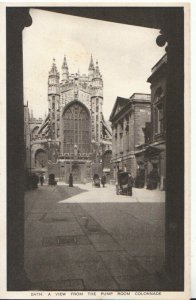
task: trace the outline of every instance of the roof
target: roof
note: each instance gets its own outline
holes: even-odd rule
[[[43,133],[44,128],[48,126],[49,120],[49,113],[43,121],[39,128],[38,133],[39,135],[42,131]],[[47,131],[45,128],[45,133]]]
[[[161,70],[163,66],[167,64],[167,54],[164,54],[164,56],[162,56],[160,60],[153,66],[151,70],[152,72],[152,74],[150,76],[147,80],[147,82],[150,82],[151,84],[151,80],[152,78],[155,74],[156,73]]]
[[[147,101],[151,101],[151,94],[141,93],[134,93],[130,98],[130,100],[138,100]]]
[[[119,104],[119,108],[121,108],[121,109],[130,102],[130,99],[121,97],[118,96],[116,99],[116,101],[113,107],[112,112],[109,119],[111,121],[113,118],[117,109],[117,108]]]
[[[102,123],[105,130],[106,130],[110,137],[112,137],[112,133],[110,125],[109,126],[108,122],[105,121],[103,114],[102,115]]]

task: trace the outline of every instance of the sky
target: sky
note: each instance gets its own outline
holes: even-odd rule
[[[156,63],[165,53],[164,47],[161,48],[156,45],[156,39],[159,34],[158,30],[103,21],[55,13],[43,11],[36,9],[31,9],[30,12],[33,22],[30,27],[26,27],[23,31],[24,80],[24,101],[33,111],[35,117],[43,117],[48,111],[47,90],[48,72],[55,57],[57,67],[60,74],[64,55],[66,55],[68,65],[70,73],[77,73],[79,68],[80,74],[88,74],[88,68],[91,54],[93,55],[94,63],[98,60],[104,83],[104,94],[103,113],[107,121],[108,120],[117,96],[128,98],[134,93],[150,93],[150,85],[147,80],[151,73],[151,69]]]

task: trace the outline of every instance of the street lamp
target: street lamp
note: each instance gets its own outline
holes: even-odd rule
[[[32,147],[32,134],[30,130],[30,136],[29,134],[30,140],[30,148],[29,146],[30,152],[30,156],[29,154],[30,158],[29,165],[30,174],[31,176],[31,165],[32,153],[31,155]]]
[[[74,157],[77,158],[77,151],[78,147],[75,143],[74,148]]]

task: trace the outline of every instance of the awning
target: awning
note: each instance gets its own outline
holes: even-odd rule
[[[110,172],[110,168],[105,168],[104,167],[103,172],[107,172],[105,173]]]
[[[108,145],[112,145],[112,142],[108,140],[109,141],[103,140],[102,139],[101,144]]]
[[[156,142],[150,145],[151,147],[157,149],[161,150],[165,150],[166,149],[166,145],[165,141],[161,142]]]

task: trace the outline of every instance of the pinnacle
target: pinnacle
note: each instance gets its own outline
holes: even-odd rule
[[[96,74],[100,74],[98,62],[98,60],[96,60]]]
[[[66,57],[66,55],[64,55],[63,64],[62,63],[62,68],[68,68]]]
[[[92,54],[91,53],[91,57],[89,66],[89,70],[94,70],[94,66]]]
[[[49,73],[51,75],[59,75],[56,65],[56,62],[54,57],[53,59],[53,63]]]

